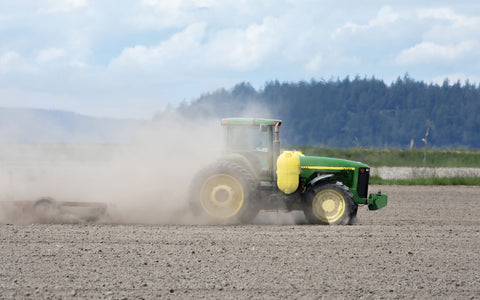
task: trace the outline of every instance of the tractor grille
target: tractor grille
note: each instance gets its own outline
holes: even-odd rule
[[[369,175],[370,169],[368,168],[359,168],[358,182],[357,187],[357,192],[360,198],[367,198],[368,194],[368,189]]]

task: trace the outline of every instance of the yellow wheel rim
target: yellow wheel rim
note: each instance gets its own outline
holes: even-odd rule
[[[343,215],[345,211],[345,200],[343,196],[338,192],[334,190],[328,189],[329,190],[324,190],[316,194],[313,200],[312,205],[314,215],[320,220],[325,223],[333,223],[339,220]]]
[[[228,218],[238,213],[244,202],[244,194],[242,185],[235,177],[225,174],[216,174],[207,179],[202,186],[200,193],[200,199],[203,209],[210,215],[216,218]]]

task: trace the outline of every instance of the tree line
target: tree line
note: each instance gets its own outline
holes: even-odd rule
[[[441,85],[415,80],[406,75],[388,85],[376,78],[348,78],[325,81],[278,82],[278,80],[267,82],[263,88],[257,90],[247,82],[239,83],[230,90],[222,89],[202,95],[190,103],[184,103],[177,108],[178,112],[190,118],[201,117],[223,117],[242,116],[279,118],[284,122],[281,131],[282,143],[292,145],[309,145],[344,148],[352,147],[399,148],[410,147],[412,139],[416,147],[423,147],[422,139],[429,128],[428,146],[439,148],[480,148],[480,87],[467,81],[464,85],[459,82],[451,83],[446,79]]]

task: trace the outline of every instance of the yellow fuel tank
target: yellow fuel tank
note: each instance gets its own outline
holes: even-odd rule
[[[285,151],[278,157],[277,162],[277,185],[280,190],[286,194],[290,194],[296,191],[298,187],[299,183],[300,167],[300,160],[298,156],[303,154],[297,151]]]

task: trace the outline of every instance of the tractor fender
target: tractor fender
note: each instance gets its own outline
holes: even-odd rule
[[[330,181],[330,178],[334,177],[334,174],[322,174],[324,175],[319,175],[307,183],[306,188],[307,190],[312,187],[316,185],[316,184],[321,182]]]

